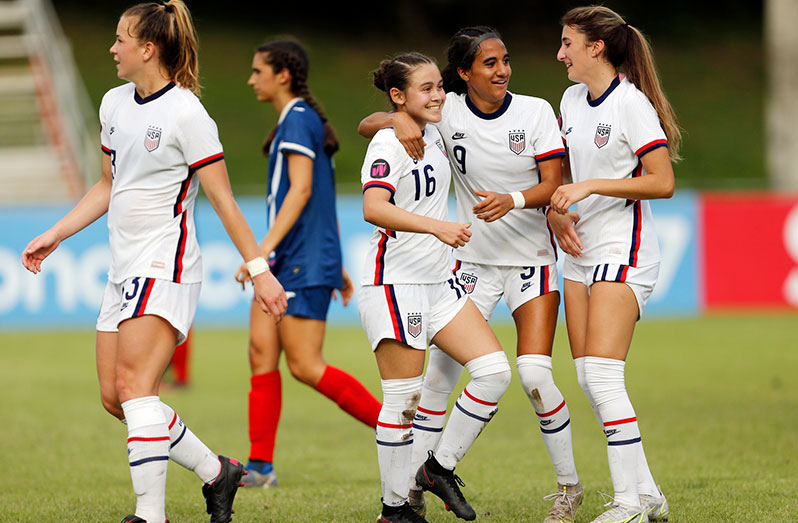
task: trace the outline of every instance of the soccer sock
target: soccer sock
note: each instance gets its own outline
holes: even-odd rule
[[[429,359],[425,373],[420,402],[413,421],[414,443],[412,447],[411,489],[420,490],[415,481],[415,471],[426,461],[429,450],[435,451],[441,436],[445,420],[449,397],[456,385],[463,367],[453,359],[435,346],[431,345],[429,349]]]
[[[382,380],[383,401],[376,426],[376,438],[383,503],[388,506],[395,507],[404,504],[407,500],[410,483],[410,474],[413,438],[412,424],[422,384],[422,375],[414,378],[402,379]]]
[[[340,408],[349,414],[372,428],[376,427],[381,407],[380,403],[357,379],[338,368],[328,365],[315,389],[337,403]]]
[[[627,506],[636,507],[640,505],[637,483],[637,464],[642,443],[635,413],[625,388],[624,377],[625,361],[589,356],[585,358],[585,378],[600,415],[608,444],[607,450],[609,466],[615,493],[615,502]]]
[[[516,362],[521,383],[537,415],[542,436],[557,476],[558,483],[562,485],[576,485],[579,481],[573,456],[572,439],[569,410],[562,395],[553,380],[551,356],[526,354],[518,357]]]
[[[584,368],[585,366],[585,357],[574,358],[578,382],[585,394],[600,426],[603,426],[600,415],[596,406],[595,401],[589,388],[585,376]]]
[[[453,470],[497,411],[497,403],[506,390],[511,380],[511,372],[507,358],[502,350],[470,360],[465,366],[472,378],[458,398],[444,430],[435,457],[442,467],[448,470]]]
[[[147,396],[126,401],[121,405],[127,421],[128,433],[127,446],[133,489],[137,497],[136,515],[147,521],[160,522],[165,520],[165,492],[170,440],[167,422],[158,396]]]
[[[250,447],[249,460],[257,460],[269,462],[273,462],[274,445],[281,412],[282,399],[280,370],[276,370],[267,373],[251,376],[251,388],[249,394],[249,429]]]
[[[184,423],[174,410],[162,401],[161,406],[165,417],[168,421],[168,427],[170,439],[169,457],[175,462],[187,469],[193,471],[205,483],[209,483],[217,477],[221,470],[221,464],[217,455],[210,450]]]

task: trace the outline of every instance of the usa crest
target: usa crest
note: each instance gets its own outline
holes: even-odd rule
[[[383,178],[387,177],[390,173],[390,167],[387,161],[383,159],[376,159],[372,164],[370,168],[370,174],[371,178]]]
[[[157,149],[159,145],[162,131],[161,128],[150,126],[146,132],[144,144],[146,149],[151,152]]]
[[[460,276],[460,282],[463,287],[468,294],[472,293],[476,285],[478,278],[475,274],[463,273]]]
[[[415,338],[419,336],[422,330],[422,315],[419,313],[408,313],[407,321],[408,323],[408,333]]]
[[[597,127],[594,140],[595,145],[600,149],[608,143],[611,129],[610,125],[603,124],[599,124]]]
[[[509,132],[509,149],[517,155],[519,155],[522,153],[526,147],[525,134],[524,130],[514,130]]]

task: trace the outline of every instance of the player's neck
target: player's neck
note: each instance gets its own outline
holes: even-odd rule
[[[281,114],[283,110],[290,101],[298,97],[290,91],[286,90],[287,91],[281,91],[275,94],[274,98],[271,100],[278,114]]]
[[[139,78],[132,80],[136,87],[136,91],[140,97],[145,98],[159,91],[169,84],[172,80],[165,75],[162,71],[158,71],[143,75]]]
[[[618,75],[617,70],[612,66],[598,69],[584,82],[587,86],[589,91],[590,99],[595,100],[602,96],[607,90]]]

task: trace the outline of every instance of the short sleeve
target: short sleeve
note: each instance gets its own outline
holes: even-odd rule
[[[204,108],[198,103],[198,107],[189,107],[181,116],[178,128],[178,141],[189,168],[193,171],[215,162],[223,159],[223,148],[219,139],[217,126]]]
[[[315,147],[317,141],[314,137],[314,123],[310,118],[316,114],[309,114],[304,107],[293,107],[281,125],[281,139],[277,150],[284,151],[289,151],[305,155],[314,160],[316,156]]]
[[[391,192],[392,196],[396,194],[396,188],[401,177],[408,172],[407,165],[410,159],[403,147],[395,138],[391,130],[383,130],[378,133],[369,145],[361,171],[361,179],[364,193],[367,189],[376,187],[385,189]],[[385,132],[390,132],[389,136],[384,135]]]
[[[537,113],[537,120],[535,123],[533,141],[534,152],[536,161],[540,162],[556,158],[565,156],[565,150],[562,135],[558,127],[558,122],[553,110],[548,102],[541,100]]]
[[[108,97],[108,93],[105,94],[101,102],[99,110],[100,132],[100,142],[103,153],[110,155],[111,153],[111,143],[110,138],[108,117],[107,115],[109,102]]]
[[[638,158],[659,147],[667,147],[667,139],[661,125],[656,111],[648,99],[640,92],[636,90],[627,102],[622,113],[624,134],[627,141]]]

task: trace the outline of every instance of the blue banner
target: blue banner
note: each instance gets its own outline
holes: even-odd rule
[[[93,328],[106,283],[109,254],[106,222],[103,218],[64,242],[43,264],[43,273],[32,275],[20,263],[21,253],[30,240],[50,227],[70,210],[71,206],[7,207],[0,209],[0,329]],[[668,200],[652,202],[663,256],[658,285],[646,310],[646,317],[660,315],[693,315],[699,312],[696,233],[697,228],[696,194],[683,192]],[[242,291],[233,276],[241,263],[241,257],[227,236],[220,221],[206,200],[199,200],[194,212],[203,259],[203,285],[195,322],[196,326],[247,326],[252,289]],[[357,287],[372,228],[362,218],[360,196],[339,196],[338,211],[345,265]],[[259,241],[265,234],[265,198],[239,198],[239,204]],[[355,298],[345,309],[338,300],[331,305],[329,320],[331,324],[360,324]],[[502,304],[493,316],[496,321],[512,321],[508,309]],[[450,205],[450,216],[454,216],[454,201]]]

